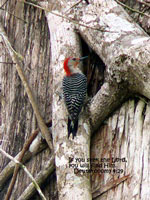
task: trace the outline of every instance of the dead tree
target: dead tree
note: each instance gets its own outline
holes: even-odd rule
[[[20,15],[19,18],[25,20],[29,20],[28,16],[33,16],[34,22],[39,22],[34,24],[32,20],[26,23],[21,21],[15,24],[16,27],[15,34],[13,34],[13,27],[10,22],[10,40],[12,44],[17,34],[24,43],[24,48],[21,48],[19,40],[14,43],[15,49],[24,56],[24,61],[22,65],[31,85],[39,105],[42,115],[48,118],[49,113],[47,109],[50,101],[48,97],[52,95],[50,109],[52,113],[52,132],[57,180],[57,188],[59,195],[59,199],[110,199],[110,197],[114,199],[147,199],[150,195],[148,190],[149,186],[149,178],[148,173],[150,165],[148,161],[149,142],[150,138],[148,131],[150,110],[149,104],[150,92],[149,81],[150,83],[149,55],[150,49],[149,36],[126,12],[116,1],[111,0],[105,1],[94,0],[89,2],[81,1],[77,4],[75,0],[69,1],[61,1],[51,2],[42,2],[38,4],[28,3],[17,3],[15,6],[16,13]],[[65,57],[72,56],[80,56],[85,52],[81,47],[81,38],[98,56],[105,66],[104,81],[100,89],[93,97],[87,106],[86,111],[81,114],[78,135],[74,140],[67,140],[67,113],[63,101],[59,96],[57,92],[61,87],[61,83],[63,75],[63,61]],[[22,145],[19,142],[17,150],[14,142],[14,147],[5,143],[5,140],[13,141],[11,132],[16,133],[16,140],[18,134],[24,130],[26,137],[37,124],[32,109],[29,102],[25,102],[25,97],[21,82],[16,73],[15,68],[1,68],[1,72],[2,91],[6,104],[2,107],[1,114],[4,139],[2,147],[12,155],[16,155]],[[27,199],[31,196],[25,197],[24,188],[30,183],[26,182],[23,188],[19,187],[19,181],[22,171],[20,170],[17,182],[15,186],[20,188],[19,193],[14,191],[12,198],[23,199]],[[47,34],[49,29],[50,36],[50,42],[45,41],[41,33]],[[47,20],[48,26],[40,24],[39,19],[44,19],[44,11]],[[45,163],[42,157],[48,155],[49,150],[47,149],[45,154],[41,152],[40,163]],[[48,90],[49,75],[54,82]],[[2,157],[1,161],[3,169],[7,160]],[[45,189],[46,199],[52,199]],[[30,107],[26,113],[22,105]],[[20,141],[25,141],[23,134],[22,138],[18,136]],[[32,33],[36,33],[34,37],[34,43],[32,40]],[[7,18],[3,17],[3,27]],[[23,41],[20,32],[25,36]],[[43,92],[40,97],[38,90]],[[27,164],[32,167],[34,162]],[[40,42],[40,37],[43,38],[43,43]],[[21,29],[27,25],[28,29]],[[8,55],[7,60],[12,62]],[[48,49],[51,47],[51,55]],[[10,82],[6,86],[6,80]],[[27,123],[27,127],[21,128]],[[73,166],[76,166],[77,174]],[[46,45],[48,51],[44,50]],[[6,53],[1,57],[4,59]],[[41,74],[39,69],[41,63]],[[9,112],[3,112],[8,109]],[[34,11],[34,15],[30,13]],[[45,75],[42,74],[43,69]],[[90,141],[93,134],[92,141]]]

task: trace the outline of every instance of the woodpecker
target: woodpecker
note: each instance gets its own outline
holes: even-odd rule
[[[88,57],[89,56],[85,56],[85,57],[78,58],[74,58],[70,57],[65,59],[64,64],[64,70],[66,74],[63,79],[62,87],[63,89],[63,95],[67,110],[69,115],[68,118],[68,139],[69,137],[72,132],[73,138],[73,140],[76,135],[78,128],[78,118],[85,100],[87,92],[87,79],[85,75],[83,74],[79,68],[79,63],[84,59]]]

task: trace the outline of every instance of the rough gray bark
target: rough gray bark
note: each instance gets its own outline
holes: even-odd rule
[[[86,41],[96,52],[101,58],[106,65],[106,71],[107,75],[106,79],[108,86],[103,86],[107,96],[110,96],[111,99],[106,100],[106,104],[110,105],[107,110],[111,110],[116,107],[119,102],[114,103],[117,96],[121,96],[120,101],[126,96],[126,93],[138,93],[145,96],[145,97],[150,98],[150,92],[149,84],[146,84],[150,81],[149,56],[149,51],[150,47],[149,42],[149,37],[126,13],[123,8],[114,1],[108,0],[107,3],[104,1],[94,1],[86,7],[83,11],[84,15],[77,15],[77,19],[87,24],[91,27],[95,27],[100,29],[104,28],[104,32],[99,31],[88,28],[81,26],[78,27],[81,34]],[[97,122],[97,118],[102,117],[103,111],[105,109],[103,105],[99,106],[99,110],[97,110],[97,106],[96,100],[98,95],[102,96],[103,90],[101,90],[95,97],[95,102],[91,106],[91,113],[93,113],[94,105],[96,115],[91,116],[91,120],[94,126]],[[117,88],[112,93],[108,92],[108,88],[111,88],[112,86]],[[90,14],[90,18],[88,17]]]
[[[103,159],[102,164],[106,164],[106,167],[102,167],[105,171],[100,175],[97,173],[93,173],[92,178],[92,189],[93,193],[94,199],[99,200],[103,199],[107,200],[111,199],[137,199],[148,200],[150,193],[149,189],[150,185],[150,177],[148,173],[150,169],[149,156],[149,143],[150,139],[149,128],[150,106],[144,102],[140,100],[130,100],[114,113],[113,116],[108,119],[106,124],[102,126],[100,130],[94,136],[92,142],[91,151],[92,149],[91,156],[92,158],[96,157],[100,160]],[[104,192],[102,192],[105,187],[109,184],[113,182],[112,187],[119,178],[123,178],[125,174],[130,176],[125,181],[121,181],[119,185],[113,189],[111,187]],[[111,158],[117,159],[115,163],[111,163]],[[103,158],[110,159],[108,162]]]
[[[18,51],[24,58],[24,63],[22,63],[22,67],[28,80],[30,86],[38,103],[39,108],[46,121],[51,117],[51,84],[52,78],[50,75],[50,57],[49,34],[47,23],[45,17],[44,12],[40,10],[35,10],[33,7],[27,6],[17,1],[8,1],[4,8],[16,16],[26,21],[26,23],[11,15],[4,11],[0,10],[0,18],[7,32],[8,36],[16,51]],[[5,103],[1,110],[2,124],[3,129],[0,133],[0,140],[3,140],[1,147],[7,152],[14,156],[22,149],[24,143],[31,133],[38,126],[30,103],[25,92],[22,84],[19,78],[14,65],[0,63],[0,81],[2,86],[1,93],[3,95]],[[32,158],[32,162],[28,163],[27,166],[29,170],[34,176],[40,172],[40,170],[44,168],[45,160],[51,155],[47,148],[43,153],[41,153],[34,158]],[[18,199],[18,198],[22,192],[30,182],[29,178],[20,170],[15,186],[14,192],[11,199]],[[2,39],[0,44],[2,51],[1,58],[1,62],[12,62],[8,52],[7,53]],[[5,167],[9,160],[0,154],[0,172]],[[0,191],[0,199],[4,199],[4,195],[5,195],[8,182],[4,189]],[[49,192],[45,197],[49,198]]]
[[[67,200],[76,198],[77,199],[92,199],[90,187],[90,175],[82,173],[78,174],[74,173],[75,165],[77,170],[88,170],[90,166],[80,167],[83,162],[78,161],[76,160],[81,158],[87,160],[90,156],[90,131],[88,121],[86,118],[81,115],[80,118],[79,125],[81,125],[74,140],[68,138],[67,127],[67,119],[68,117],[64,103],[57,93],[62,86],[62,80],[64,75],[63,66],[63,62],[65,58],[70,56],[77,57],[81,57],[80,41],[78,35],[74,31],[68,22],[64,19],[49,13],[47,17],[51,38],[51,47],[52,55],[51,59],[52,63],[51,63],[53,79],[53,93],[52,116],[53,126],[52,130],[53,134],[53,142],[55,154],[55,160],[57,179],[57,186],[59,194],[59,199]],[[70,161],[70,158],[74,160]]]
[[[148,82],[150,77],[149,62],[149,52],[150,48],[149,41],[149,36],[136,24],[133,21],[119,5],[114,1],[110,0],[108,1],[92,1],[89,5],[85,6],[85,3],[79,5],[76,9],[72,9],[67,17],[71,17],[93,28],[91,28],[80,25],[76,27],[80,32],[80,33],[85,40],[96,52],[102,59],[106,65],[106,82],[101,89],[93,99],[90,107],[91,115],[90,115],[93,131],[96,130],[103,121],[119,104],[123,102],[128,95],[132,95],[138,93],[150,99],[150,90]],[[140,174],[135,181],[137,185],[136,191],[131,188],[132,193],[128,194],[132,199],[135,195],[137,199],[141,197],[140,181],[142,176],[142,169],[136,168],[136,161],[131,167],[133,177],[135,177],[138,170]],[[71,0],[69,4],[64,1],[61,8],[61,12],[63,13],[76,2]],[[120,186],[116,189],[119,194],[113,197],[117,199],[122,197]],[[137,135],[142,133],[141,132],[141,125],[138,126],[140,129],[138,130],[135,125],[134,129]],[[114,154],[114,158],[121,159],[121,154]],[[117,178],[115,169],[112,173],[112,178]],[[148,193],[142,194],[143,198],[147,198],[149,194]],[[127,170],[123,172],[125,176],[130,175]],[[125,158],[129,158],[127,152],[124,152]],[[110,180],[110,176],[104,174],[104,178],[108,176],[108,180]],[[142,164],[141,156],[138,162]],[[93,30],[94,27],[100,30]],[[140,107],[140,111],[145,107]],[[138,118],[138,122],[140,125],[140,119]],[[138,141],[139,137],[134,139]],[[108,200],[112,194],[111,191]],[[124,147],[120,147],[122,151]],[[118,150],[117,145],[115,150]],[[123,165],[121,160],[120,165]],[[102,29],[103,27],[103,31],[99,31]],[[109,157],[109,152],[107,152]],[[138,113],[136,113],[137,117]]]
[[[100,57],[106,65],[106,83],[103,87],[94,98],[90,108],[91,112],[91,122],[94,131],[101,123],[112,110],[116,109],[125,97],[134,93],[138,93],[147,97],[150,98],[150,90],[148,82],[149,82],[149,78],[148,74],[150,73],[149,66],[149,51],[150,47],[149,42],[149,37],[127,14],[122,7],[112,0],[107,1],[107,4],[104,0],[100,2],[96,0],[91,2],[87,5],[83,2],[76,6],[76,9],[71,9],[69,14],[68,12],[66,17],[74,19],[81,24],[76,27],[82,36],[89,45]],[[63,13],[68,10],[68,7],[70,7],[76,3],[75,1],[70,1],[70,4],[62,1],[62,7],[58,9]],[[101,99],[102,103],[97,107],[98,104],[97,99]],[[110,93],[111,87],[117,88]],[[118,96],[122,97],[118,101],[114,100],[119,97]],[[104,106],[104,104],[107,104],[107,111]],[[97,118],[103,118],[98,122]],[[89,27],[82,26],[82,24],[87,26]]]

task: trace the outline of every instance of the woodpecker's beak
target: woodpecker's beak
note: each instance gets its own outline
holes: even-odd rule
[[[83,61],[84,59],[88,58],[88,56],[84,56],[84,57],[79,58],[79,61]]]
[[[76,63],[75,61],[74,67],[77,67],[79,63],[83,61],[84,59],[88,58],[88,56],[84,56],[86,57],[76,58]]]

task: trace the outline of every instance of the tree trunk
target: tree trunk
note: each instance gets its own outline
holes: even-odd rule
[[[46,19],[43,11],[41,10],[35,9],[31,6],[26,5],[17,1],[10,1],[3,7],[14,15],[8,14],[7,12],[0,10],[0,16],[8,36],[16,51],[20,53],[24,58],[24,62],[21,66],[27,78],[28,82],[37,101],[41,113],[45,120],[45,121],[51,118],[51,106],[52,96],[51,92],[52,86],[52,78],[50,68],[50,48],[49,33]],[[4,99],[4,103],[1,109],[1,127],[3,128],[0,133],[1,147],[3,149],[11,155],[14,156],[21,150],[26,140],[37,127],[37,122],[30,103],[26,93],[16,70],[15,65],[11,64],[6,64],[0,63],[0,73],[1,93]],[[26,164],[28,169],[34,176],[45,166],[45,160],[51,156],[48,148],[44,152],[39,154],[35,157],[33,157],[31,162]],[[21,194],[30,182],[30,178],[26,176],[22,170],[20,170],[11,199],[18,199]],[[1,62],[13,63],[8,53],[5,49],[5,45],[1,38]],[[8,162],[7,158],[0,154],[0,171],[4,168]],[[0,191],[0,199],[4,199],[8,185],[8,182],[5,186],[4,190]],[[45,188],[47,200],[51,193]],[[53,183],[52,179],[53,175],[48,180]],[[55,194],[52,191],[52,196]],[[17,18],[13,16],[13,15],[19,17]]]
[[[139,93],[149,98],[149,86],[145,83],[149,82],[149,63],[148,56],[150,52],[146,51],[150,48],[148,43],[149,39],[148,35],[142,30],[141,30],[115,1],[110,0],[108,1],[91,1],[89,5],[81,4],[83,5],[76,5],[76,9],[71,9],[68,11],[68,7],[72,7],[77,2],[73,1],[69,4],[62,0],[61,14],[69,11],[67,17],[77,21],[77,28],[84,39],[96,52],[99,55],[106,65],[106,71],[107,73],[106,82],[101,89],[93,99],[90,107],[92,127],[92,131],[96,130],[103,121],[110,113],[114,108],[118,107],[121,102],[125,101],[125,98],[136,93]],[[144,103],[140,101],[136,108],[134,125],[127,120],[122,121],[122,115],[116,118],[115,114],[110,126],[114,127],[111,129],[108,124],[107,136],[101,137],[102,143],[107,146],[101,148],[100,152],[95,149],[94,154],[97,159],[97,156],[101,165],[102,163],[102,178],[97,181],[105,184],[98,187],[98,191],[101,191],[106,194],[106,191],[116,186],[117,195],[114,195],[113,189],[108,196],[108,200],[113,195],[115,199],[120,199],[128,197],[127,199],[133,198],[140,199],[144,198],[145,200],[149,195],[149,191],[145,191],[142,187],[141,184],[143,176],[143,166],[149,161],[147,160],[142,161],[145,153],[147,156],[148,151],[144,152],[144,146],[140,145],[146,138],[139,137],[142,133],[142,114],[145,108]],[[128,125],[133,130],[132,137],[130,136],[131,132],[127,129]],[[111,147],[109,150],[107,141],[111,141],[112,139]],[[93,187],[93,197],[97,197]],[[134,152],[137,152],[137,157],[134,157]],[[131,183],[131,188],[128,188],[129,183]],[[83,25],[88,23],[88,27]],[[111,134],[115,131],[114,136]],[[94,30],[94,26],[98,30]],[[136,165],[138,161],[139,166]],[[126,150],[129,149],[130,153]],[[141,66],[143,70],[141,72]],[[132,110],[132,116],[134,111]],[[119,137],[117,142],[117,136]],[[110,168],[110,174],[108,173]],[[96,174],[98,178],[100,176]],[[100,188],[106,188],[104,190]],[[131,151],[136,147],[135,150]],[[146,188],[148,188],[148,183]]]
[[[97,162],[93,162],[93,167],[96,171],[92,175],[92,183],[93,199],[99,200],[104,199],[106,200],[111,198],[115,200],[122,199],[135,199],[148,200],[150,195],[150,178],[148,173],[150,169],[149,156],[149,140],[150,142],[149,128],[150,106],[146,103],[138,99],[134,100],[130,100],[114,113],[94,136],[92,141],[91,154],[91,158],[98,158],[101,164],[100,167],[95,166]],[[98,172],[99,169],[100,175]]]
[[[80,127],[74,140],[72,139],[68,139],[67,127],[68,117],[64,104],[57,93],[57,91],[61,91],[62,84],[62,80],[64,75],[63,68],[63,62],[66,57],[81,57],[81,52],[80,41],[78,36],[72,29],[70,24],[66,22],[66,20],[54,15],[48,13],[47,17],[51,38],[52,61],[51,66],[52,66],[53,82],[53,97],[52,112],[53,130],[52,128],[53,136],[53,142],[55,154],[55,160],[57,179],[57,184],[59,195],[59,199],[67,200],[76,198],[77,199],[92,199],[90,187],[90,178],[89,174],[80,173],[80,175],[75,173],[74,170],[89,170],[90,165],[82,167],[81,166],[90,156],[90,131],[88,121],[85,117],[80,118],[79,125],[84,124],[85,125]],[[80,160],[81,157],[84,160]]]

